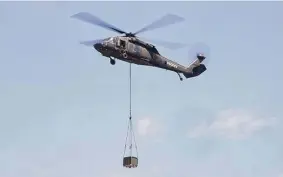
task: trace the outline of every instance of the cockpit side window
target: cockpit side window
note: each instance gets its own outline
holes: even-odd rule
[[[113,43],[116,44],[117,42],[117,38],[115,37],[113,37]]]

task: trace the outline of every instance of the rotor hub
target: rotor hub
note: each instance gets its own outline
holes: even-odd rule
[[[130,32],[131,33],[126,33],[126,37],[135,37],[135,34],[134,34]]]

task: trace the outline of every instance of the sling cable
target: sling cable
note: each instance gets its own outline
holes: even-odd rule
[[[130,86],[129,99],[129,119],[127,133],[125,145],[123,159],[123,166],[127,168],[136,168],[138,165],[138,154],[136,142],[133,128],[132,119],[131,107],[132,102],[131,93],[132,95],[131,86],[132,79],[131,72],[131,66],[132,64],[130,62],[129,75],[129,88]],[[132,149],[135,148],[135,151]]]

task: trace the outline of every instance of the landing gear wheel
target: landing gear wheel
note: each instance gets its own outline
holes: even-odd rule
[[[180,74],[180,73],[177,72],[177,73],[179,77],[180,81],[183,81],[183,79]]]
[[[115,65],[116,61],[114,59],[110,58],[110,61],[111,65]]]

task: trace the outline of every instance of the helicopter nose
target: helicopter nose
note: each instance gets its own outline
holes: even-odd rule
[[[100,51],[101,50],[103,46],[102,43],[96,43],[95,45],[94,43],[94,48],[98,51]]]

